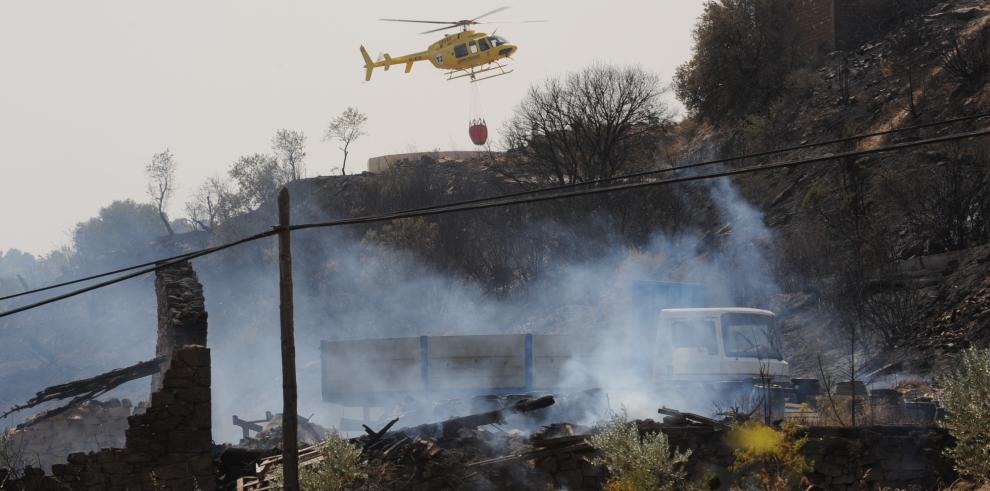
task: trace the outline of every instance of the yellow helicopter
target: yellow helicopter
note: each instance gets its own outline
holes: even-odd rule
[[[516,51],[518,47],[500,36],[471,30],[467,27],[483,23],[478,20],[505,10],[509,7],[501,7],[472,19],[453,21],[435,21],[396,19],[378,19],[383,21],[441,24],[446,26],[420,33],[425,34],[461,27],[462,31],[455,34],[446,34],[444,38],[432,44],[424,51],[396,57],[386,54],[378,61],[372,60],[364,46],[359,47],[365,63],[366,81],[370,81],[374,68],[381,67],[387,71],[392,65],[405,65],[405,73],[409,73],[416,62],[428,60],[437,68],[446,71],[447,80],[468,77],[474,82],[508,74],[513,71],[507,68],[502,60],[509,59]],[[523,23],[546,22],[542,20],[521,22]],[[476,77],[484,72],[489,74],[481,78]]]

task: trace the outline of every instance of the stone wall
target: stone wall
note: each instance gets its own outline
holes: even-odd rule
[[[793,4],[795,21],[799,35],[799,49],[804,57],[813,57],[823,52],[829,52],[835,50],[835,37],[834,0],[794,0]]]
[[[892,21],[914,9],[922,2],[915,0],[834,0],[835,30],[836,48],[842,50],[857,49],[861,44],[879,38]]]
[[[932,0],[793,0],[794,16],[799,35],[799,44],[802,55],[810,58],[827,51],[856,49],[862,44],[881,37],[886,30],[897,20],[935,4]]]
[[[210,372],[210,354],[207,348],[200,346],[185,346],[174,351],[170,366],[162,378],[162,388],[152,394],[150,406],[144,414],[130,416],[124,448],[103,449],[98,452],[69,454],[68,463],[52,465],[52,472],[57,479],[74,490],[106,489],[111,490],[186,490],[197,489],[208,491],[216,489],[216,476],[212,455]]]
[[[202,287],[190,262],[185,261],[156,272],[155,286],[158,305],[158,337],[156,347],[156,356],[163,356],[168,360],[175,348],[187,345],[207,346],[207,315]],[[167,364],[162,366],[162,372],[152,377],[152,392],[161,388],[161,374],[168,368]]]
[[[50,471],[52,464],[63,462],[70,453],[91,451],[108,447],[120,447],[124,445],[128,417],[144,409],[135,408],[129,400],[112,398],[106,401],[90,401],[59,414],[35,423],[29,418],[25,424],[8,432],[11,446],[26,464]]]
[[[808,430],[809,440],[805,447],[805,455],[814,462],[814,472],[808,476],[813,483],[824,489],[853,489],[858,480],[876,489],[937,489],[954,481],[956,477],[951,464],[941,452],[955,443],[944,430],[934,428],[912,427],[875,427],[858,428],[833,428],[813,427]]]

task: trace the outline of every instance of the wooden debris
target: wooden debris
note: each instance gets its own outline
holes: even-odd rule
[[[458,432],[463,429],[473,429],[481,426],[504,423],[506,416],[513,414],[519,414],[533,411],[549,407],[555,403],[553,396],[546,396],[536,399],[528,399],[520,401],[508,408],[481,413],[450,419],[443,422],[416,426],[399,430],[409,436],[426,435],[431,437],[448,439],[456,437]]]
[[[697,425],[702,425],[711,427],[717,430],[726,430],[730,427],[722,422],[703,416],[692,413],[679,411],[663,407],[658,409],[658,413],[672,418],[680,424],[687,423]],[[664,418],[664,422],[667,423],[667,418]]]
[[[364,428],[364,435],[349,441],[353,444],[360,446],[370,479],[385,488],[424,489],[471,489],[503,472],[495,466],[469,465],[469,463],[501,458],[498,453],[509,452],[512,459],[519,460],[516,456],[531,448],[522,433],[501,431],[497,432],[478,430],[482,426],[504,422],[508,416],[539,410],[554,404],[554,397],[546,397],[524,400],[504,409],[454,418],[442,422],[395,430],[391,430],[398,420],[394,418],[377,431],[369,427]],[[239,480],[237,489],[248,491],[268,490],[264,477],[282,463],[280,455],[258,460],[256,467],[256,477],[245,476]],[[315,465],[323,459],[318,444],[299,450],[299,464],[301,468]],[[523,478],[535,470],[527,466],[519,478]]]
[[[37,393],[35,397],[23,404],[15,406],[3,414],[0,418],[4,418],[12,413],[52,401],[73,398],[70,402],[64,405],[39,414],[29,421],[24,423],[22,427],[37,423],[97,397],[124,383],[151,375],[159,371],[161,364],[165,361],[165,357],[159,357],[154,359],[138,363],[129,367],[117,369],[89,378],[49,387]]]

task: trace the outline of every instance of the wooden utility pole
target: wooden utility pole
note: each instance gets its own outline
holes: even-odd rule
[[[282,415],[284,491],[299,491],[298,468],[298,425],[296,371],[295,360],[293,293],[291,246],[289,226],[290,222],[290,199],[287,187],[282,187],[277,198],[279,222],[278,233],[279,255],[279,269],[281,341],[283,392],[283,411]]]

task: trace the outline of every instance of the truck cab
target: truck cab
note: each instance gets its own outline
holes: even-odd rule
[[[776,329],[774,313],[766,310],[733,307],[729,308],[675,308],[662,310],[657,324],[653,371],[653,378],[657,381],[713,381],[756,380],[763,379],[769,382],[782,382],[788,378],[789,368],[781,353],[779,337]]]

